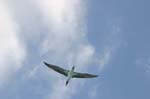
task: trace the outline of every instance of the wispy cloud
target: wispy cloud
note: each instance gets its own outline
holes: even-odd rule
[[[70,66],[74,65],[78,66],[76,68],[80,70],[84,67],[84,69],[88,68],[87,64],[91,61],[95,51],[94,47],[89,44],[86,37],[86,27],[84,17],[86,13],[85,12],[84,3],[80,0],[55,0],[47,1],[49,0],[45,0],[41,1],[37,1],[37,4],[43,13],[43,18],[48,26],[49,28],[49,32],[45,38],[45,40],[43,43],[41,48],[43,48],[41,53],[44,54],[48,54],[51,62],[59,64],[64,64]],[[77,89],[79,90],[79,86],[82,86],[82,83],[77,81],[76,83],[72,84],[72,86],[65,87],[64,84],[64,80],[60,78],[53,79],[54,81],[53,80],[51,84],[52,86],[52,90],[50,90],[50,94],[45,98],[51,99],[53,98],[58,99],[62,99],[62,97],[66,99],[70,99],[72,95],[78,92]]]
[[[116,20],[115,22],[113,21],[109,21],[109,26],[107,28],[108,30],[105,35],[106,35],[103,40],[104,42],[104,46],[101,47],[101,51],[98,53],[97,51],[97,54],[94,60],[93,60],[98,66],[97,72],[98,70],[99,72],[100,73],[103,69],[104,71],[106,67],[107,68],[108,65],[112,63],[111,62],[114,60],[117,50],[119,49],[120,45],[122,42],[121,38],[122,38],[121,22]],[[99,96],[103,93],[98,93],[101,92],[103,89],[100,88],[101,84],[102,83],[97,83],[91,88],[91,92],[90,90],[89,95],[90,99],[99,99]]]
[[[3,82],[7,83],[6,82],[13,73],[20,68],[21,64],[21,63],[24,59],[25,55],[25,51],[23,46],[22,46],[20,41],[19,40],[17,36],[17,34],[19,30],[18,24],[15,21],[6,2],[2,0],[3,1],[0,1],[0,32],[0,57],[0,78],[1,82],[0,83],[0,87],[5,83]]]
[[[100,64],[99,69],[100,71],[104,69],[104,67],[105,67],[112,61],[115,56],[115,54],[118,49],[119,48],[122,41],[121,40],[121,34],[122,36],[121,31],[122,33],[121,28],[121,22],[115,21],[117,22],[109,22],[111,23],[108,28],[108,30],[106,34],[104,47],[101,48],[103,48],[101,52],[100,51],[100,56],[97,60],[97,64],[98,63]]]
[[[97,99],[97,95],[100,93],[98,91],[99,85],[94,85],[94,87],[90,90],[88,96],[89,94],[90,99]]]
[[[41,10],[43,17],[43,18],[49,29],[49,31],[46,35],[45,39],[42,44],[41,47],[42,48],[41,53],[43,55],[48,55],[47,60],[54,63],[59,64],[66,66],[67,64],[70,69],[70,66],[75,65],[78,67],[75,67],[81,71],[84,67],[84,69],[88,69],[88,63],[95,61],[95,59],[97,59],[99,64],[100,64],[99,69],[100,71],[109,63],[112,58],[113,53],[115,52],[120,43],[120,26],[117,24],[111,24],[107,35],[106,36],[106,41],[105,43],[102,51],[99,58],[95,58],[95,48],[91,45],[89,43],[87,39],[85,20],[84,15],[85,17],[86,13],[85,8],[86,8],[85,3],[87,3],[80,0],[75,0],[77,1],[71,0],[52,0],[50,1],[46,0],[40,1],[40,0],[36,2],[37,5]],[[66,88],[64,85],[64,80],[59,77],[57,78],[52,78],[51,84],[52,88],[50,91],[50,94],[45,97],[49,99],[50,98],[61,99],[62,97],[66,99],[70,99],[72,95],[78,92],[77,90],[79,90],[79,85],[81,89],[84,82],[82,83],[77,81],[73,82],[72,86],[70,86]]]
[[[76,69],[81,70],[84,66],[84,70],[88,68],[88,63],[90,63],[95,52],[95,50],[93,46],[91,46],[87,40],[85,30],[86,27],[84,22],[84,18],[83,18],[85,14],[84,9],[84,4],[79,0],[75,1],[71,0],[64,0],[60,1],[56,0],[47,1],[49,0],[44,0],[42,1],[33,1],[32,4],[36,9],[35,4],[36,2],[37,6],[38,7],[39,7],[41,11],[41,15],[38,16],[43,17],[44,23],[45,21],[44,26],[48,27],[48,32],[46,33],[40,33],[42,32],[46,30],[44,30],[36,28],[31,29],[32,25],[36,24],[36,21],[34,24],[33,18],[30,19],[27,12],[24,13],[24,6],[14,6],[17,5],[22,5],[18,1],[16,5],[14,1],[10,6],[15,7],[11,10],[15,13],[15,21],[12,16],[10,11],[1,11],[3,15],[7,12],[8,15],[4,17],[0,17],[1,19],[6,21],[10,20],[12,22],[10,22],[6,25],[7,27],[6,32],[8,32],[10,37],[14,40],[16,45],[11,47],[8,45],[9,43],[14,44],[13,40],[10,43],[7,37],[3,40],[8,43],[7,44],[9,48],[12,53],[9,53],[10,56],[14,51],[16,51],[15,56],[11,58],[14,59],[16,55],[17,57],[14,64],[7,62],[8,63],[12,65],[8,65],[7,72],[9,71],[9,66],[15,65],[12,70],[12,67],[10,73],[11,73],[17,69],[16,66],[20,66],[15,63],[17,62],[21,62],[24,58],[25,53],[24,52],[23,46],[20,46],[20,42],[18,36],[17,38],[17,34],[19,30],[20,25],[22,30],[21,30],[23,34],[18,33],[21,38],[23,35],[23,41],[26,46],[28,52],[26,53],[27,57],[30,53],[32,59],[36,53],[40,54],[36,56],[44,56],[44,59],[53,63],[60,64],[70,67],[73,65],[76,65]],[[83,83],[78,81],[74,82],[73,81],[73,86],[69,87],[70,88],[64,86],[64,81],[62,78],[58,77],[59,78],[52,78],[51,85],[52,89],[49,89],[50,93],[45,96],[47,99],[57,97],[54,99],[60,99],[63,97],[65,97],[69,99],[72,95],[72,94],[77,93],[76,88],[83,85]],[[23,71],[26,71],[21,69],[21,70],[24,74],[21,79],[14,83],[18,89],[17,92],[20,93],[21,88],[17,87],[23,87],[20,85],[24,84],[33,77],[36,76],[39,69],[38,65],[34,68],[32,69],[33,66],[27,67],[28,66],[25,67],[31,69],[26,73]],[[42,49],[38,50],[34,50],[35,53],[29,52],[30,51],[29,47],[37,48],[39,47]],[[25,60],[26,64],[31,61],[27,58]],[[42,30],[39,32],[35,33],[34,29]],[[37,37],[36,35],[40,35],[38,34],[42,35],[43,39]],[[40,63],[45,60],[41,60],[37,58]],[[26,6],[29,6],[30,3],[27,1],[28,2]],[[28,31],[29,29],[34,32],[33,33]],[[36,42],[38,38],[40,43]],[[2,8],[6,9],[2,5],[1,9]],[[6,67],[1,67],[6,70]],[[17,21],[19,23],[19,27],[17,23]],[[26,41],[30,39],[30,42]],[[38,43],[38,45],[32,45],[35,44]],[[15,94],[18,96],[19,98],[19,94]],[[32,38],[34,35],[34,39]],[[1,63],[2,65],[5,63]],[[59,95],[56,93],[60,93]],[[11,59],[8,60],[11,61]],[[22,12],[19,11],[21,10]],[[29,64],[32,65],[34,64]]]
[[[150,73],[150,58],[145,57],[141,57],[141,58],[136,59],[135,63],[138,68],[139,68],[145,73],[149,75]]]
[[[2,42],[6,42],[5,45],[0,47],[2,50],[0,54],[4,58],[0,59],[0,65],[1,63],[0,69],[5,71],[0,73],[0,80],[6,74],[10,74],[15,71],[19,68],[17,63],[23,61],[25,56],[24,46],[20,41],[17,35],[19,28],[17,21],[21,27],[23,34],[18,34],[25,39],[24,43],[27,47],[26,55],[31,56],[28,58],[36,58],[33,62],[27,58],[25,60],[27,64],[31,63],[36,67],[30,66],[28,69],[27,73],[24,74],[23,83],[28,82],[29,78],[35,77],[39,78],[39,77],[40,73],[44,73],[47,71],[42,72],[41,65],[36,63],[41,63],[41,61],[47,61],[58,65],[60,64],[66,68],[71,68],[72,65],[75,65],[77,70],[81,71],[89,68],[89,63],[95,61],[95,49],[88,41],[86,32],[85,15],[86,17],[85,3],[87,2],[80,0],[33,0],[29,2],[28,0],[23,4],[16,0],[18,2],[13,4],[15,11],[17,23],[14,19],[11,13],[7,7],[4,2],[0,1],[0,22],[1,20],[0,26],[5,27],[0,30],[0,43],[2,46]],[[64,87],[65,79],[58,76],[57,78],[54,72],[47,72],[55,75],[47,82],[51,82],[48,94],[43,92],[45,99],[62,99],[62,97],[66,99],[70,99],[73,95],[78,93],[78,90],[84,86],[84,81],[80,82],[81,81],[77,80],[75,82],[71,82],[71,86]],[[114,28],[114,34],[111,29],[109,36],[106,42],[106,46],[104,46],[103,50],[100,54],[98,61],[101,67],[99,68],[101,69],[108,64],[111,59],[112,54],[115,48],[114,45],[116,41],[114,41],[111,44],[109,40],[113,39],[118,36],[114,36],[118,28]],[[15,87],[23,87],[17,85],[22,81],[18,81]],[[94,91],[91,95],[94,98],[96,94]],[[38,15],[41,18],[43,19],[36,19]],[[34,11],[35,9],[38,10],[36,14]],[[34,52],[30,52],[30,50],[34,50]],[[97,88],[93,88],[96,92]],[[38,87],[34,85],[35,89]],[[34,61],[37,65],[35,66]],[[6,64],[5,67],[2,65]],[[19,7],[15,5],[20,5]],[[35,90],[38,91],[42,90]],[[41,79],[40,80],[42,83]]]

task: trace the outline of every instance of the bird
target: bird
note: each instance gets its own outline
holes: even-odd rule
[[[67,76],[67,79],[65,85],[67,86],[69,82],[72,78],[94,78],[99,76],[97,75],[90,74],[86,73],[82,73],[76,72],[73,70],[75,70],[75,66],[72,67],[71,70],[64,69],[58,66],[50,64],[46,62],[43,62],[46,66],[55,71],[65,76],[66,78]]]

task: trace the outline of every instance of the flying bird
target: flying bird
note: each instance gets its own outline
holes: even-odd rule
[[[66,87],[67,86],[71,78],[91,78],[98,77],[98,75],[95,75],[86,73],[82,73],[74,72],[75,66],[73,66],[71,70],[67,70],[55,65],[49,64],[45,62],[44,63],[45,65],[55,71],[67,77],[66,83]]]

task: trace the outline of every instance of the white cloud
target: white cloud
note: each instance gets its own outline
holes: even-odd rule
[[[5,83],[7,79],[8,81],[8,79],[16,70],[20,68],[21,63],[23,60],[25,56],[25,53],[23,47],[19,41],[18,37],[17,36],[18,30],[18,26],[14,19],[13,18],[11,12],[10,12],[6,2],[2,1],[0,1],[0,57],[1,55],[0,60],[0,77],[1,83],[0,81],[0,86]]]
[[[44,1],[38,1],[38,4],[41,9],[42,10],[45,21],[47,24],[49,28],[49,34],[44,42],[43,47],[42,47],[44,51],[45,52],[49,50],[51,51],[55,51],[57,48],[57,52],[61,52],[57,55],[61,55],[60,54],[73,46],[77,46],[77,43],[80,44],[81,40],[84,40],[85,32],[85,28],[82,16],[85,14],[80,8],[82,8],[79,6],[83,6],[81,4],[81,0],[50,0],[52,1],[46,0],[42,0]],[[56,43],[53,43],[54,42]]]
[[[88,64],[96,59],[94,56],[95,56],[95,48],[88,43],[86,35],[85,14],[86,16],[85,5],[85,1],[79,0],[45,0],[41,1],[40,0],[36,1],[36,3],[39,8],[40,8],[43,15],[43,19],[45,20],[45,24],[47,24],[49,28],[49,32],[46,37],[44,42],[43,43],[41,48],[43,48],[41,52],[42,56],[43,54],[47,54],[50,56],[48,60],[52,59],[54,63],[62,63],[66,65],[67,64],[70,66],[74,65],[78,66],[76,68],[80,71],[84,68],[85,71],[88,67]],[[119,35],[120,33],[120,28],[119,26],[115,24],[116,25],[112,24],[110,30],[106,37],[106,43],[103,49],[103,51],[100,55],[100,59],[98,59],[98,63],[101,65],[99,67],[101,71],[109,62],[110,62],[112,54],[114,53],[116,48],[118,47],[118,43],[120,39]],[[77,82],[73,84],[69,88],[64,86],[64,80],[58,77],[59,78],[53,78],[52,85],[53,86],[50,95],[48,95],[48,98],[53,99],[51,98],[59,99],[63,98],[67,99],[71,98],[72,94],[75,94],[78,85],[82,87],[82,82]]]
[[[29,30],[33,30],[34,32],[23,34],[24,35],[30,35],[23,38],[27,39],[30,37],[31,41],[35,42],[41,37],[37,37],[37,35],[43,36],[42,40],[40,39],[41,44],[39,44],[40,48],[41,48],[39,53],[42,57],[47,54],[48,56],[46,59],[54,63],[65,65],[68,65],[69,69],[74,64],[79,71],[88,69],[88,64],[94,60],[95,48],[87,42],[86,28],[84,16],[86,15],[85,8],[85,1],[79,0],[32,0],[33,6],[31,6],[29,1],[24,1],[25,3],[22,9],[22,5],[18,3],[13,5],[17,8],[14,9],[16,10],[20,9],[14,14],[18,15],[16,19],[19,17],[20,23],[24,25],[21,26],[28,30],[29,29],[25,27],[30,27]],[[0,54],[3,58],[0,58],[0,71],[4,71],[0,73],[0,79],[4,79],[8,77],[19,68],[20,64],[24,58],[25,54],[24,49],[17,36],[18,30],[18,25],[13,18],[12,14],[4,3],[4,2],[0,1],[0,27],[4,27],[0,31],[0,40],[1,50]],[[45,96],[47,98],[54,99],[62,99],[62,97],[65,99],[71,99],[72,95],[77,93],[79,89],[84,85],[84,81],[75,80],[75,82],[71,82],[69,86],[65,87],[65,81],[62,77],[55,78],[55,73],[51,73],[54,75],[54,78],[51,78],[51,87],[49,95]],[[37,32],[38,28],[33,28],[29,25],[34,25],[37,20],[33,21],[34,17],[30,18],[31,17],[25,17],[31,14],[38,14],[28,11],[26,7],[30,8],[35,7],[35,3],[40,10],[45,23],[48,27],[49,31],[46,33]],[[100,59],[100,64],[104,66],[109,62],[114,48],[109,44],[104,48],[104,52]],[[39,69],[39,63],[38,66],[34,68],[30,71],[24,74],[27,78],[31,78],[36,75],[36,73]],[[27,46],[30,45],[29,42],[25,42]],[[93,98],[95,95],[95,93],[92,93]],[[23,24],[24,21],[29,24]],[[21,5],[19,7],[14,5]],[[35,33],[34,29],[37,31]],[[44,37],[43,34],[47,36]],[[5,42],[5,45],[2,43]],[[28,62],[28,58],[26,61]],[[33,38],[34,33],[34,40]],[[33,16],[35,15],[30,15]],[[26,77],[25,78],[27,81]]]
[[[43,18],[48,26],[49,28],[49,32],[45,38],[45,41],[42,43],[41,48],[43,48],[41,52],[42,56],[43,54],[47,54],[51,57],[48,59],[53,59],[55,63],[61,63],[70,65],[70,66],[74,65],[78,66],[76,68],[80,70],[84,67],[84,69],[85,69],[89,68],[87,64],[91,62],[92,58],[95,53],[95,51],[94,47],[89,44],[86,37],[86,29],[84,17],[86,13],[85,12],[84,3],[80,0],[45,0],[41,1],[40,0],[36,1],[37,5],[41,10],[43,14]],[[59,78],[52,78],[52,88],[51,92],[46,98],[51,99],[55,98],[56,99],[62,99],[62,97],[66,99],[70,99],[72,95],[76,93],[80,86],[84,85],[83,84],[82,82],[72,82],[72,86],[65,87],[65,82],[62,78],[58,77]]]
[[[77,53],[77,61],[75,61],[79,64],[77,65],[83,66],[81,65],[85,66],[83,65],[88,65],[89,62],[90,64],[91,59],[92,61],[93,56],[95,53],[95,48],[94,50],[93,46],[89,45],[81,45],[83,46],[79,47],[79,49]]]
[[[75,82],[71,81],[70,84],[72,85],[68,85],[66,88],[65,83],[65,79],[61,78],[57,77],[59,78],[55,78],[57,79],[54,81],[52,86],[53,90],[49,96],[48,95],[48,99],[53,99],[53,98],[57,99],[61,99],[62,97],[66,99],[71,99],[72,95],[79,92],[78,90],[80,90],[85,82],[83,81],[76,80]],[[86,66],[92,59],[90,58],[92,58],[94,54],[94,50],[93,47],[84,45],[85,46],[79,47],[77,52],[73,51],[71,55],[75,56],[73,57],[75,58],[71,58],[68,62],[67,60],[68,63],[71,62],[72,62],[71,64],[70,67],[73,63],[77,64],[78,67],[75,68],[81,70],[84,69],[84,70],[88,68],[88,66]],[[70,54],[67,55],[66,53],[66,58],[69,59],[67,58]],[[75,59],[76,61],[74,62],[71,61],[74,61]],[[57,76],[55,75],[54,75],[55,77]]]
[[[99,60],[100,68],[100,70],[103,69],[105,65],[107,65],[110,59],[112,51],[111,53],[111,49],[106,49],[105,51],[104,49],[103,56],[102,54]]]
[[[99,85],[96,85],[90,90],[88,96],[89,94],[90,99],[96,99],[96,98],[99,93],[98,91]]]

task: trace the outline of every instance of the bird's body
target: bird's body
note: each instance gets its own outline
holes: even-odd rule
[[[66,82],[66,86],[68,84],[73,75],[73,74],[75,67],[73,65],[72,69],[68,72],[68,78]]]
[[[73,66],[71,70],[67,70],[62,68],[61,67],[50,64],[49,64],[45,62],[44,63],[45,65],[57,72],[61,74],[62,74],[67,77],[66,86],[68,84],[71,78],[91,78],[98,77],[98,75],[95,75],[86,73],[82,73],[74,72],[75,67]]]

